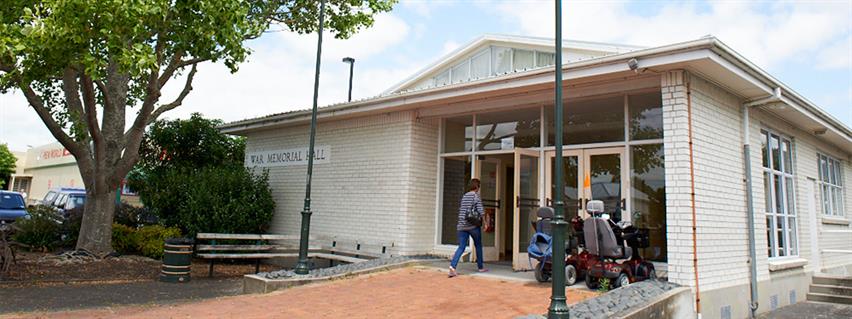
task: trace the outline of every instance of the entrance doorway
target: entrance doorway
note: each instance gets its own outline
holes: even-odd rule
[[[629,201],[629,190],[626,178],[628,171],[624,147],[615,147],[613,148],[604,148],[569,150],[563,150],[563,177],[565,184],[563,191],[563,198],[565,203],[566,218],[570,219],[578,214],[585,219],[585,205],[591,200],[600,200],[604,202],[605,212],[615,221],[628,220],[632,219],[626,206]],[[547,204],[551,205],[553,195],[556,191],[554,182],[555,178],[555,152],[551,151],[546,154],[547,161],[546,174],[546,198]]]
[[[540,180],[539,175],[539,151],[528,149],[516,149],[513,153],[490,154],[477,156],[474,172],[474,177],[481,180],[481,196],[486,215],[483,227],[483,261],[511,261],[514,269],[519,270],[529,269],[529,263],[526,251],[528,241],[534,231],[530,217],[541,204],[539,197]]]

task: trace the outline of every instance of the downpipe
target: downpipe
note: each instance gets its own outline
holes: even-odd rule
[[[695,287],[695,299],[697,318],[701,319],[701,306],[700,299],[699,276],[698,266],[697,243],[697,226],[695,182],[694,163],[693,140],[692,111],[691,102],[691,83],[685,73],[686,84],[688,127],[690,183],[691,206],[692,232],[692,240],[693,260]]]
[[[775,88],[771,96],[755,101],[744,103],[742,107],[743,125],[743,148],[745,179],[746,195],[747,205],[748,239],[750,278],[750,318],[755,318],[759,303],[757,276],[756,253],[756,241],[754,213],[754,201],[750,149],[750,108],[762,105],[781,102],[781,88]]]

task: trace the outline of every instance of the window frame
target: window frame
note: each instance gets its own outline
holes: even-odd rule
[[[760,130],[761,139],[765,138],[766,148],[761,150],[762,156],[766,161],[766,166],[761,163],[765,194],[764,203],[770,204],[763,210],[767,220],[766,226],[768,231],[767,244],[768,256],[769,260],[798,257],[800,250],[798,231],[798,217],[796,207],[796,190],[794,141],[792,137],[770,129],[766,128]],[[772,138],[778,138],[778,163],[777,168],[772,148]],[[778,218],[782,219],[781,232],[784,245],[778,246]],[[788,146],[787,155],[784,151],[785,142]],[[777,185],[781,185],[781,192],[777,191]],[[776,178],[780,179],[780,183],[776,183]],[[780,195],[781,199],[780,207],[778,201]],[[783,212],[777,212],[779,206]],[[790,223],[792,219],[792,230]]]
[[[843,162],[834,157],[821,152],[817,152],[817,163],[819,179],[821,207],[822,216],[845,218],[845,209],[843,183]],[[834,194],[838,197],[828,196],[828,202],[826,202],[826,194],[827,190],[829,194]],[[826,164],[824,169],[822,164],[824,159]],[[828,168],[828,172],[824,171]],[[828,176],[828,180],[824,179]],[[831,180],[833,177],[834,181]]]

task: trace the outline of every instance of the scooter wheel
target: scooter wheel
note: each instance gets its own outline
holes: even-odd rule
[[[566,286],[571,286],[575,284],[577,280],[577,272],[576,268],[572,265],[566,265],[565,270],[565,282]]]
[[[615,287],[624,287],[630,285],[630,281],[628,276],[624,273],[621,273],[617,278],[615,282]]]
[[[588,275],[586,275],[585,278],[585,282],[588,288],[594,290],[595,290],[599,287],[600,283],[600,279],[599,278]]]
[[[542,283],[547,282],[550,278],[550,274],[541,269],[541,267],[535,267],[535,272],[534,270],[536,280]]]

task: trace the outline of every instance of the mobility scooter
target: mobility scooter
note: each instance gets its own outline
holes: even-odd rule
[[[584,220],[579,216],[572,217],[571,222],[577,241],[571,240],[566,244],[566,262],[565,271],[566,285],[571,286],[579,279],[584,278],[589,289],[597,289],[601,278],[608,277],[615,287],[624,286],[634,282],[656,278],[653,264],[642,259],[638,252],[638,248],[647,248],[649,244],[647,229],[640,229],[622,222],[621,226],[604,217],[603,201],[594,200],[587,203],[587,212],[591,216]],[[547,282],[552,275],[552,235],[550,223],[554,213],[551,207],[542,207],[536,211],[537,220],[532,222],[536,230],[528,248],[528,253],[531,259],[536,259],[539,263],[534,268],[536,281]]]
[[[591,216],[583,221],[583,234],[585,245],[585,251],[575,256],[570,256],[565,264],[571,264],[586,276],[585,281],[589,289],[596,289],[600,284],[600,278],[608,278],[615,288],[625,286],[635,282],[655,278],[656,274],[653,263],[644,260],[639,254],[639,249],[649,247],[649,241],[648,230],[637,228],[625,222],[617,224],[604,216],[604,205],[602,201],[592,200],[587,203],[586,210]]]
[[[551,222],[554,215],[554,210],[550,207],[542,207],[536,210],[536,216],[532,220],[532,224],[536,231],[531,240],[527,250],[530,261],[530,266],[534,269],[535,277],[538,282],[547,282],[552,277],[552,260],[553,256],[552,249],[552,233]],[[565,272],[566,285],[570,286],[574,284],[578,277],[577,271],[574,265],[570,265],[566,263]],[[570,240],[566,245],[566,256],[568,256],[571,250]],[[531,259],[536,259],[539,263],[534,267],[532,267]]]

